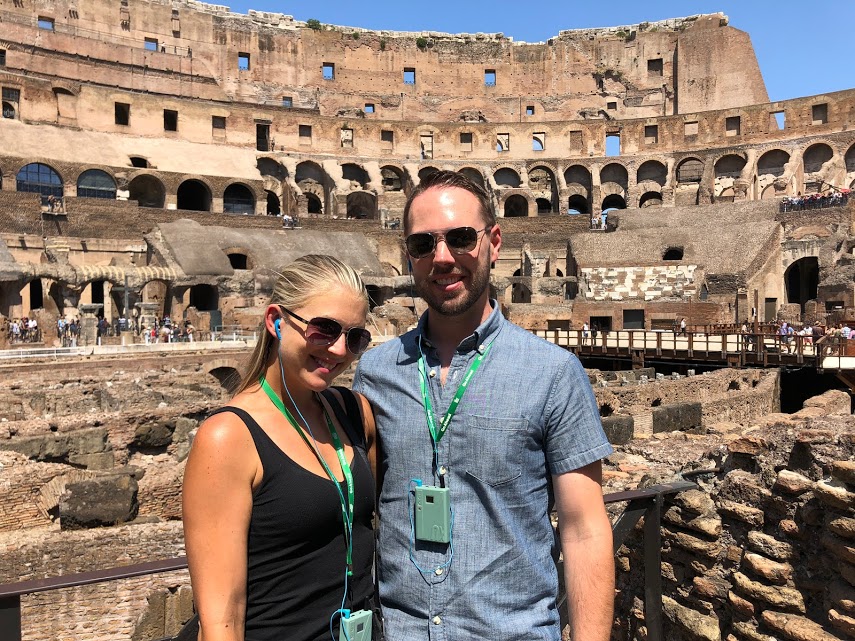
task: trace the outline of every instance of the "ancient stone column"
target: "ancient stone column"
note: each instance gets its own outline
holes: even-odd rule
[[[93,345],[97,344],[97,327],[99,319],[98,316],[104,305],[99,303],[97,304],[81,304],[77,307],[80,313],[79,332],[79,340],[78,345]]]

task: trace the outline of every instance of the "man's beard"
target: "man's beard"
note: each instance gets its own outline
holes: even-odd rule
[[[461,273],[465,276],[471,274],[470,287],[450,300],[432,290],[429,277],[422,281],[415,281],[415,290],[431,309],[444,316],[456,316],[464,314],[475,305],[489,286],[490,280],[490,264],[486,261],[480,261],[476,272],[469,273],[456,267],[446,272],[433,271],[429,276],[433,277],[444,274]]]

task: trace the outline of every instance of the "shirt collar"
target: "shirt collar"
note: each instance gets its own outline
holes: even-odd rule
[[[470,336],[466,338],[458,345],[457,352],[462,353],[472,352],[488,344],[499,331],[504,320],[496,300],[491,299],[490,303],[492,310],[488,318],[479,325]],[[427,310],[421,317],[413,334],[414,342],[417,347],[420,340],[425,348],[432,348],[433,346],[426,334],[428,318]]]

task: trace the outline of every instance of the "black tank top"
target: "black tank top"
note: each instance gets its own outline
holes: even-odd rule
[[[329,479],[310,472],[288,457],[270,438],[246,411],[234,407],[224,407],[217,412],[230,411],[240,417],[250,431],[263,467],[263,480],[254,492],[247,548],[248,558],[245,641],[330,641],[330,616],[342,606],[346,568],[346,548],[343,531],[341,505],[338,494]],[[344,607],[352,610],[369,609],[372,595],[374,481],[367,461],[362,433],[343,423],[354,449],[352,467],[355,496],[353,534],[353,575],[348,582],[348,593]],[[338,459],[327,462],[334,471],[338,468]],[[334,624],[334,639],[338,639],[338,616]],[[340,483],[342,491],[347,496],[346,483]]]

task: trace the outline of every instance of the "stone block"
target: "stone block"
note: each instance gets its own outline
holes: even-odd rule
[[[764,512],[760,509],[751,507],[737,502],[722,499],[718,501],[718,509],[721,514],[735,519],[756,527],[762,527],[764,520]]]
[[[720,518],[716,515],[705,516],[703,515],[695,515],[690,512],[685,513],[677,506],[672,506],[664,512],[663,517],[664,521],[681,527],[699,532],[710,537],[716,537],[720,536],[722,527]]]
[[[632,440],[634,433],[634,421],[632,416],[617,415],[601,418],[604,431],[610,443],[614,445],[623,445]]]
[[[694,536],[678,531],[672,531],[663,527],[662,530],[663,536],[673,544],[682,549],[697,555],[712,559],[716,559],[722,551],[722,545],[717,541],[705,541]]]
[[[766,488],[758,483],[756,476],[743,470],[734,470],[727,474],[718,490],[717,502],[726,500],[747,505],[761,505],[772,496],[771,492]]]
[[[813,489],[814,482],[810,479],[798,473],[784,469],[778,472],[775,485],[775,489],[788,494],[799,495],[809,490]]]
[[[663,596],[663,613],[671,622],[688,633],[694,638],[704,641],[721,641],[721,632],[718,619],[714,617],[704,615],[697,611],[681,605],[674,600],[667,596]]]
[[[762,623],[776,633],[791,641],[840,641],[837,637],[825,631],[819,624],[804,617],[795,615],[766,610],[760,616]]]
[[[708,514],[715,511],[715,505],[712,499],[707,493],[700,490],[691,489],[671,497],[672,502],[683,510],[686,510],[698,515]]]
[[[726,599],[732,585],[728,582],[714,576],[697,576],[692,579],[693,589],[693,593],[702,598],[707,599]]]
[[[816,482],[814,488],[814,493],[819,500],[824,504],[830,507],[845,510],[850,510],[855,509],[855,493],[849,491],[845,483],[835,480],[826,481],[825,480]]]
[[[132,445],[139,448],[158,448],[167,446],[172,442],[173,436],[176,426],[176,421],[171,419],[159,419],[142,423],[136,428]]]
[[[653,433],[680,431],[686,431],[698,429],[702,426],[702,403],[679,403],[653,408]]]
[[[763,583],[752,580],[740,572],[735,572],[733,576],[734,584],[739,593],[749,598],[762,601],[774,607],[801,613],[805,613],[805,603],[802,594],[797,590],[783,586],[769,586]]]
[[[828,614],[829,622],[831,626],[840,631],[851,638],[855,638],[855,618],[842,614],[832,608]]]
[[[785,585],[792,578],[793,568],[789,563],[781,563],[770,560],[758,554],[747,552],[743,558],[743,566],[757,576],[766,580],[776,585]]]
[[[138,488],[136,480],[129,475],[112,475],[68,484],[59,506],[60,521],[62,530],[72,530],[114,525],[130,521],[136,517],[138,510],[137,494]]]
[[[785,561],[797,558],[798,555],[793,545],[776,539],[761,532],[751,531],[747,537],[749,549],[779,561]]]
[[[832,463],[832,468],[831,472],[832,478],[855,487],[855,461],[836,461]]]
[[[827,525],[828,529],[833,533],[846,539],[855,539],[855,518],[845,517],[837,517],[830,520]]]
[[[17,438],[0,443],[0,449],[15,451],[35,460],[41,461],[46,460],[54,461],[67,459],[69,455],[97,453],[107,451],[110,447],[108,441],[106,428],[101,427],[96,427],[64,432],[51,433],[43,436],[33,436]]]
[[[768,440],[759,436],[750,435],[736,439],[727,444],[728,451],[732,454],[740,454],[752,456],[752,457],[768,451],[770,444]]]
[[[175,422],[175,428],[173,434],[173,441],[176,442],[186,440],[188,439],[191,432],[193,430],[197,427],[198,422],[192,419],[185,417],[178,417]]]
[[[735,612],[741,616],[748,619],[753,618],[755,613],[755,607],[753,603],[742,597],[730,590],[727,595],[728,600]]]
[[[829,598],[836,608],[851,614],[855,614],[855,588],[841,580],[834,580],[829,587]]]
[[[825,533],[821,540],[823,547],[838,559],[850,564],[855,564],[855,544],[848,544],[848,542],[838,538],[829,533]]]
[[[851,414],[851,399],[850,394],[841,390],[829,390],[820,395],[807,399],[802,406],[805,408],[813,407],[822,409],[822,415],[847,415]]]

